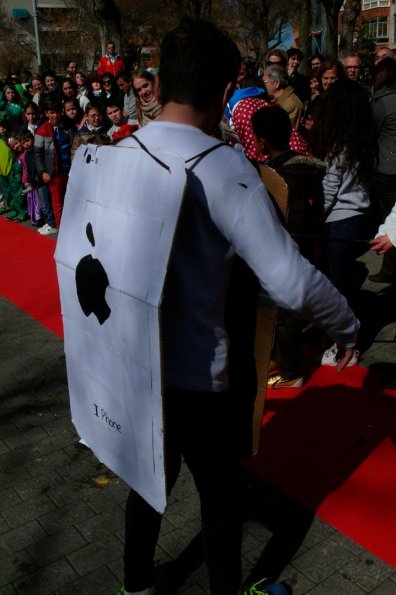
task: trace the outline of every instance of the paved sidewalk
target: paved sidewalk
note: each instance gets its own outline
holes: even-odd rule
[[[0,594],[115,595],[122,581],[123,511],[128,490],[125,484],[107,470],[88,450],[79,444],[70,418],[62,341],[4,299],[0,299]],[[317,518],[309,525],[303,511],[265,484],[249,479],[248,495],[260,496],[273,516],[267,524],[250,520],[244,526],[243,561],[246,576],[277,527],[277,516],[293,513],[301,524],[301,545],[281,576],[292,586],[294,595],[396,595],[396,571]],[[170,500],[163,523],[157,555],[160,561],[175,560],[199,530],[199,513],[197,497],[188,471],[184,468]],[[396,366],[394,295],[387,293],[387,287],[365,284],[365,313],[376,312],[367,336],[368,348],[363,355],[363,365],[382,367]],[[194,572],[180,592],[186,595],[208,594],[206,570],[202,566]],[[377,267],[373,255],[366,255],[363,259],[374,271]]]

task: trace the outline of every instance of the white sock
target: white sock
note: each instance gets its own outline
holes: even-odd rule
[[[149,595],[149,588],[136,592],[135,590],[134,592],[124,591],[124,595]]]

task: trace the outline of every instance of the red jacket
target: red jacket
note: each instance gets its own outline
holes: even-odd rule
[[[103,56],[105,57],[100,58],[97,72],[98,76],[102,76],[106,72],[110,73],[115,77],[123,68],[123,58],[120,56],[118,55],[113,63],[108,56]]]

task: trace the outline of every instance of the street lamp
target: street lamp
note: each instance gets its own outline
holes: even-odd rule
[[[38,22],[38,12],[36,0],[32,0],[33,14],[34,26],[35,34],[36,48],[38,67],[39,71],[42,72],[42,62],[41,55],[40,42]]]

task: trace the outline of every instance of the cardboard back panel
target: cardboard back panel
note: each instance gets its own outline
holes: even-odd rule
[[[86,145],[79,148],[75,155],[70,175],[55,257],[57,266],[64,326],[65,348],[72,416],[78,433],[99,459],[131,486],[160,513],[166,507],[166,491],[164,469],[160,324],[160,303],[177,222],[184,194],[186,175],[183,161],[172,154],[156,154],[158,159],[168,165],[167,170],[140,148]],[[155,179],[155,185],[146,182]]]

